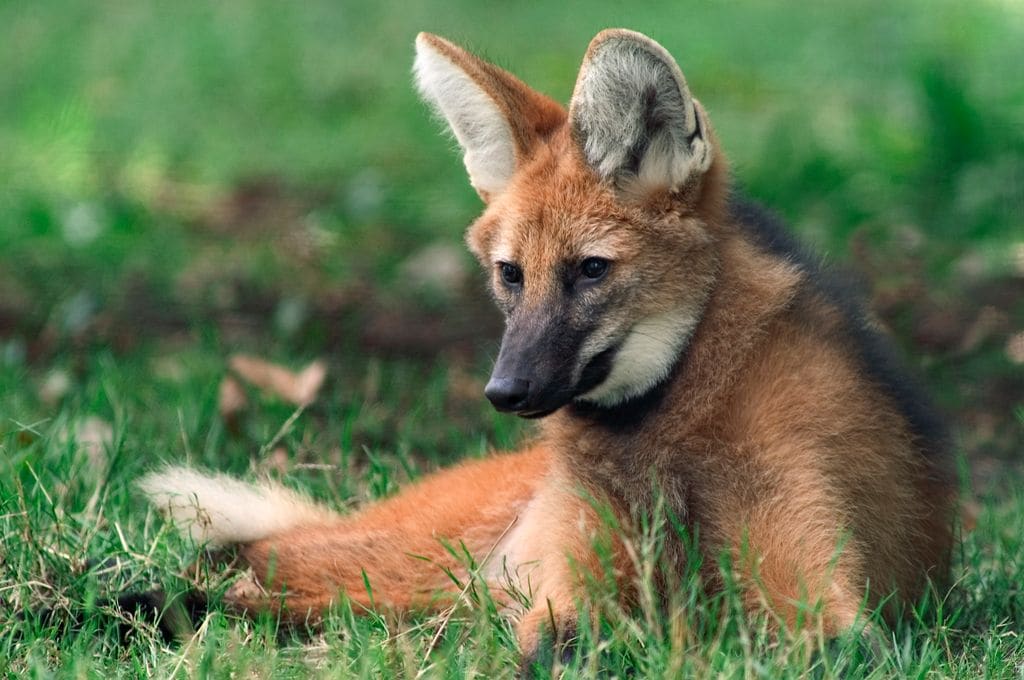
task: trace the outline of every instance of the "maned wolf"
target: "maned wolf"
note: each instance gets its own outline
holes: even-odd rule
[[[722,587],[718,556],[729,554],[749,611],[770,611],[781,624],[797,624],[802,602],[819,604],[818,624],[830,635],[855,626],[862,609],[894,611],[921,594],[930,576],[942,580],[951,548],[954,494],[940,422],[901,372],[888,348],[853,298],[834,285],[769,216],[732,194],[729,171],[704,107],[692,97],[680,68],[663,47],[639,33],[610,29],[595,36],[586,54],[567,110],[506,72],[431,34],[416,39],[415,76],[424,99],[446,120],[463,151],[466,170],[487,209],[468,230],[467,243],[486,271],[508,325],[485,395],[500,410],[541,420],[538,443],[522,451],[468,462],[412,485],[399,495],[343,517],[278,486],[249,484],[184,468],[164,468],[140,482],[149,498],[201,540],[237,546],[263,587],[229,591],[227,601],[247,609],[272,609],[305,618],[343,597],[362,607],[436,608],[450,603],[455,586],[444,570],[463,567],[444,545],[465,545],[483,565],[495,593],[510,584],[533,597],[525,611],[509,600],[523,654],[534,653],[546,635],[573,630],[588,575],[611,572],[628,604],[637,569],[624,536],[644,518],[662,513],[697,536],[708,588]],[[669,530],[663,555],[671,574],[687,556],[676,533]],[[593,544],[611,522],[620,528],[601,558]],[[594,503],[611,509],[614,523]]]

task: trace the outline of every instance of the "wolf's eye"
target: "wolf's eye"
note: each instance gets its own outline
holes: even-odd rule
[[[602,278],[606,273],[610,264],[607,259],[596,257],[590,257],[583,260],[581,267],[581,272],[583,276],[589,279],[596,280]]]
[[[504,282],[509,285],[518,285],[522,283],[523,276],[521,268],[511,263],[501,262],[499,264],[501,276]]]

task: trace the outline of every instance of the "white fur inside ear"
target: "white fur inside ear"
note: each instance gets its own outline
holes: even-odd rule
[[[584,154],[591,166],[603,177],[634,188],[646,190],[679,188],[693,176],[708,169],[712,156],[702,112],[691,96],[682,73],[673,59],[660,45],[642,35],[629,33],[622,37],[610,37],[596,45],[583,65],[570,106],[570,116],[577,139],[582,142]]]
[[[464,152],[464,163],[473,186],[481,193],[494,194],[500,192],[507,184],[515,169],[515,149],[511,129],[502,112],[495,102],[466,72],[437,50],[425,39],[421,37],[416,40],[416,56],[414,67],[417,85],[424,99],[446,120]]]
[[[648,317],[635,324],[626,336],[614,358],[611,370],[604,381],[577,399],[606,407],[610,407],[646,393],[666,378],[688,343],[698,321],[698,315],[680,311],[675,311]],[[607,348],[602,347],[592,352],[591,358]]]

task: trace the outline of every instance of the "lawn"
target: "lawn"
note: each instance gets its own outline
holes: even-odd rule
[[[602,27],[627,26],[651,34],[673,53],[708,111],[745,191],[780,213],[823,256],[856,272],[872,289],[872,305],[953,423],[969,524],[955,560],[953,590],[934,594],[907,621],[874,641],[779,640],[737,614],[733,597],[706,598],[692,581],[679,588],[677,613],[606,611],[600,631],[586,631],[568,674],[770,677],[1019,677],[1024,664],[1024,465],[1024,56],[1024,8],[1007,0],[832,3],[588,3],[575,8],[547,3],[447,2],[96,2],[0,3],[0,375],[0,670],[17,676],[510,676],[517,658],[509,625],[494,616],[487,593],[474,586],[450,617],[355,617],[343,606],[318,629],[300,630],[227,614],[217,604],[186,638],[168,644],[151,626],[119,619],[103,602],[106,594],[161,585],[173,590],[209,575],[187,570],[197,552],[139,500],[132,481],[164,461],[184,461],[245,476],[271,475],[340,509],[354,508],[458,459],[514,446],[530,427],[492,411],[481,392],[501,329],[460,236],[480,208],[452,144],[414,95],[410,72],[415,32],[429,30],[466,44],[564,102],[588,40]],[[305,409],[251,389],[245,409],[224,418],[219,387],[232,355],[254,354],[294,370],[323,359],[329,374],[316,400]]]

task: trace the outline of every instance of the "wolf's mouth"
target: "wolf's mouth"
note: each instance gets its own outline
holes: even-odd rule
[[[615,358],[622,344],[619,342],[604,350],[591,359],[581,372],[581,376],[575,390],[574,398],[587,393],[602,383],[609,375],[613,366]]]
[[[526,419],[540,419],[552,414],[562,406],[563,405],[553,408],[543,410],[529,411],[517,412],[516,416]]]
[[[606,379],[611,370],[615,356],[619,349],[619,345],[615,345],[598,354],[586,365],[581,373],[581,377],[576,386],[570,390],[559,390],[545,403],[539,408],[517,411],[516,415],[525,419],[539,419],[550,415],[581,395],[593,389]]]

